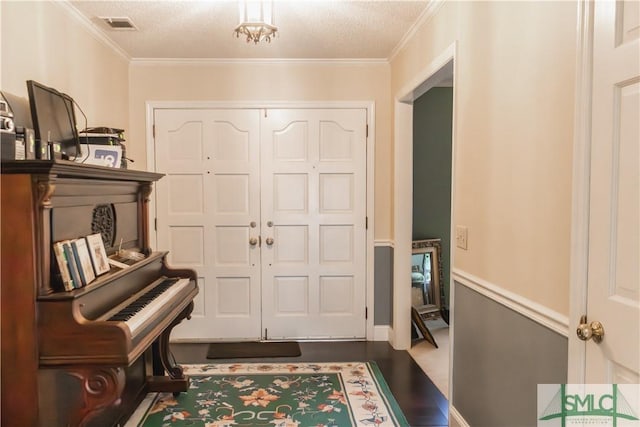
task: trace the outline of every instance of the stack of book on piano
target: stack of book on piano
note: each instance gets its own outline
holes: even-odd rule
[[[110,267],[101,235],[98,233],[87,236],[71,240],[58,241],[53,244],[53,249],[60,274],[61,280],[64,290],[69,291],[80,288],[92,282],[96,277],[109,271]]]

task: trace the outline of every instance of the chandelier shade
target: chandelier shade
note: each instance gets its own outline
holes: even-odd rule
[[[245,37],[247,42],[252,42],[256,44],[263,40],[269,42],[275,37],[278,29],[273,22],[273,2],[270,0],[238,0],[239,10],[239,23],[234,31],[237,37]]]

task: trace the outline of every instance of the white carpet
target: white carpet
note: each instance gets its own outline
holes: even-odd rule
[[[409,352],[411,356],[448,400],[449,396],[449,329],[445,322],[440,319],[425,322],[439,348],[436,348],[426,340],[420,340],[415,342]]]

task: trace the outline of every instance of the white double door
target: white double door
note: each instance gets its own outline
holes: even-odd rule
[[[172,267],[186,267],[197,270],[200,290],[191,320],[176,328],[173,338],[199,340],[222,340],[356,338],[365,338],[366,263],[366,109],[155,109],[154,114],[155,136],[155,170],[166,175],[156,185],[157,248],[170,250],[169,261]]]

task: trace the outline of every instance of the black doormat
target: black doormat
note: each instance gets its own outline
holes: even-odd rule
[[[301,351],[298,342],[222,342],[218,343],[211,343],[209,346],[207,356],[208,359],[223,359],[246,358],[281,357],[296,357],[301,355]]]

